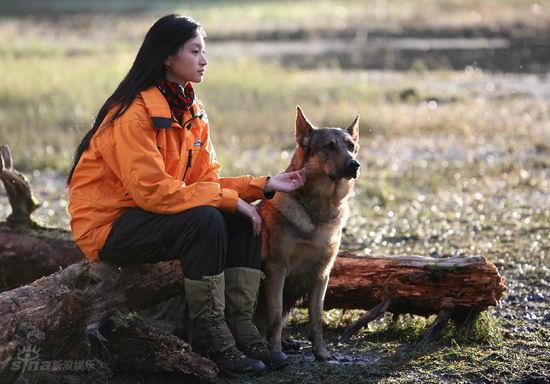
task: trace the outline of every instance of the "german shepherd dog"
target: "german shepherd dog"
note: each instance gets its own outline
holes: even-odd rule
[[[324,362],[330,357],[322,334],[323,316],[323,304],[331,270],[339,249],[342,231],[349,214],[348,200],[354,185],[353,179],[357,177],[360,165],[356,158],[358,147],[358,133],[359,115],[347,129],[335,128],[317,128],[312,125],[298,106],[295,133],[297,145],[287,172],[305,168],[306,181],[303,187],[291,193],[276,193],[272,200],[265,200],[260,208],[262,223],[262,259],[265,275],[263,305],[259,319],[259,327],[265,326],[268,340],[274,351],[281,351],[283,316],[301,298],[307,298],[309,311],[309,334],[316,359]]]

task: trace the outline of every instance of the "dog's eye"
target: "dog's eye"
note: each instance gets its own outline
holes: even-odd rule
[[[354,143],[350,142],[345,143],[347,144],[347,147],[350,152],[353,152],[355,150],[355,146]]]
[[[323,148],[326,150],[333,150],[335,148],[335,144],[332,142],[328,142],[330,143],[325,144]]]

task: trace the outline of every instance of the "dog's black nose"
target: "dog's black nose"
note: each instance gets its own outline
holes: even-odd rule
[[[347,165],[348,169],[353,171],[357,171],[359,169],[360,165],[360,164],[357,160],[353,159],[349,159],[351,160],[348,160]]]

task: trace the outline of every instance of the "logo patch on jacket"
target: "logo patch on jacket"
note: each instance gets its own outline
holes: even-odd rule
[[[200,139],[197,139],[192,145],[195,147],[200,147],[202,143]]]

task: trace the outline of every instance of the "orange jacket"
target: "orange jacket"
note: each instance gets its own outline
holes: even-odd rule
[[[193,117],[189,111],[183,115],[184,128],[172,118],[170,107],[161,92],[154,86],[140,93],[124,114],[110,124],[101,126],[92,138],[89,146],[80,159],[68,187],[68,210],[71,216],[71,229],[76,242],[89,260],[98,261],[99,251],[105,242],[114,221],[130,207],[139,207],[145,210],[162,214],[172,214],[199,206],[212,206],[229,211],[235,210],[238,196],[248,202],[264,198],[263,190],[267,180],[266,176],[254,178],[250,176],[219,178],[220,166],[210,139],[208,121],[202,105],[198,100],[192,106]]]

